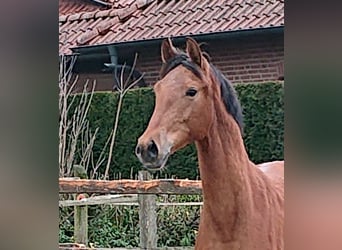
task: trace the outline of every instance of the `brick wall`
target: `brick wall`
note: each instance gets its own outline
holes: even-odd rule
[[[212,63],[233,83],[239,83],[260,82],[277,80],[283,75],[284,48],[283,35],[271,36],[260,35],[253,37],[246,37],[239,40],[235,39],[231,41],[214,41],[208,42],[204,48],[210,55]],[[145,49],[144,51],[140,51],[139,58],[141,59],[136,67],[142,72],[145,72],[145,81],[149,84],[155,83],[158,79],[161,62],[159,49],[157,52],[153,49]]]
[[[257,82],[277,80],[280,76],[278,64],[284,60],[284,52],[283,41],[269,41],[266,40],[262,41],[255,41],[251,43],[231,44],[227,46],[223,45],[215,47],[211,54],[213,64],[223,72],[226,77],[234,83]],[[219,49],[221,47],[223,51],[228,51],[224,54]]]
[[[94,83],[95,85],[95,91],[111,91],[113,88],[113,84],[114,80],[112,75],[110,74],[80,74],[78,75],[74,74],[73,77],[70,82],[73,83],[74,80],[77,75],[77,82],[74,87],[72,93],[79,93],[83,92],[85,85],[86,83],[87,85],[86,92],[90,92],[93,88]]]
[[[152,51],[147,50],[143,52],[140,52],[139,57],[140,59],[137,64],[137,68],[140,72],[145,73],[144,78],[145,82],[149,85],[153,85],[159,78],[159,73],[161,66],[162,63],[159,49],[157,52],[152,50],[155,53],[148,53]]]
[[[73,77],[70,82],[73,83],[73,81],[75,81],[77,75],[77,78],[77,82],[74,87],[72,93],[78,93],[83,92],[86,82],[87,86],[86,91],[89,92],[93,89],[95,83],[95,91],[111,91],[115,88],[115,84],[114,77],[112,74],[108,73],[104,74],[105,73],[99,74],[84,74],[84,73],[78,75],[74,74]],[[139,87],[139,83],[137,83],[135,87]],[[132,83],[132,81],[131,80],[128,84],[128,85]],[[125,82],[127,78],[124,78],[124,82]]]
[[[269,81],[273,81],[283,79],[284,45],[283,34],[258,34],[260,35],[247,36],[236,38],[221,40],[210,41],[203,47],[210,55],[212,63],[233,83],[248,83]],[[144,79],[148,85],[153,85],[159,78],[159,71],[161,66],[160,47],[154,46],[149,47],[145,46],[144,48],[137,51],[139,56],[138,58],[136,69],[145,74]],[[96,90],[101,91],[108,90],[112,90],[113,82],[113,78],[107,74],[89,74],[85,75],[81,74],[79,79],[76,92],[80,91],[86,79],[96,79],[97,85]]]

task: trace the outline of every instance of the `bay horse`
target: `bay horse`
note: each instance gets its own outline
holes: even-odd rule
[[[155,97],[155,108],[146,130],[138,140],[136,148],[136,155],[144,166],[149,169],[158,170],[163,168],[171,154],[195,141],[203,190],[203,208],[200,219],[199,229],[195,245],[195,250],[251,250],[279,250],[284,248],[283,239],[284,207],[284,161],[276,161],[262,164],[258,166],[252,163],[247,155],[242,136],[242,110],[233,87],[218,69],[210,63],[209,59],[194,39],[186,38],[186,51],[182,51],[174,47],[170,39],[163,40],[161,48],[161,57],[163,63],[160,74],[160,80],[154,85]]]

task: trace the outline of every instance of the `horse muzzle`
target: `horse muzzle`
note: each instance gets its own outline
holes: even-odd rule
[[[159,150],[157,145],[154,140],[150,140],[149,142],[145,143],[138,143],[135,150],[136,155],[141,163],[142,163],[144,167],[150,170],[160,170],[164,168],[170,154],[169,150]]]

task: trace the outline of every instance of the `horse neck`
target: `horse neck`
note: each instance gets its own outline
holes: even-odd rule
[[[249,204],[251,200],[251,191],[249,181],[251,175],[250,170],[251,163],[246,152],[240,130],[234,119],[226,111],[221,100],[215,102],[215,117],[207,136],[203,140],[195,142],[197,147],[200,171],[203,186],[204,206],[204,217],[212,215],[210,221],[217,219],[217,223],[224,224],[224,228],[227,228],[228,224],[234,226],[236,223],[237,214],[241,214],[240,218],[248,218],[242,214],[248,212]]]

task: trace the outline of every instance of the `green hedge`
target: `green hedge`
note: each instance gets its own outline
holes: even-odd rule
[[[246,146],[251,160],[257,163],[279,159],[283,159],[284,113],[284,104],[283,99],[284,91],[283,84],[277,83],[262,83],[258,84],[243,84],[235,86],[239,96],[244,112],[245,133],[244,137]],[[135,173],[142,167],[135,155],[134,151],[137,139],[142,133],[146,127],[153,111],[154,103],[154,95],[151,88],[138,88],[128,92],[124,99],[122,111],[120,117],[119,124],[110,173],[110,180],[115,174],[120,173],[122,178],[130,178],[132,171]],[[99,131],[94,147],[95,158],[99,155],[105,143],[112,128],[118,100],[118,95],[110,92],[103,92],[99,93],[95,93],[93,99],[88,116],[90,124],[93,130],[98,127]],[[199,178],[199,172],[197,166],[197,158],[195,146],[191,145],[176,153],[170,157],[167,169],[161,174],[181,178],[185,178],[194,179]],[[105,164],[100,170],[103,174]],[[79,100],[78,96],[75,103]]]
[[[238,85],[237,84],[236,89],[239,95],[239,99],[243,107],[245,130],[244,140],[250,159],[255,163],[260,163],[273,160],[283,159],[284,149],[284,87],[282,83],[262,83],[258,84]]]

